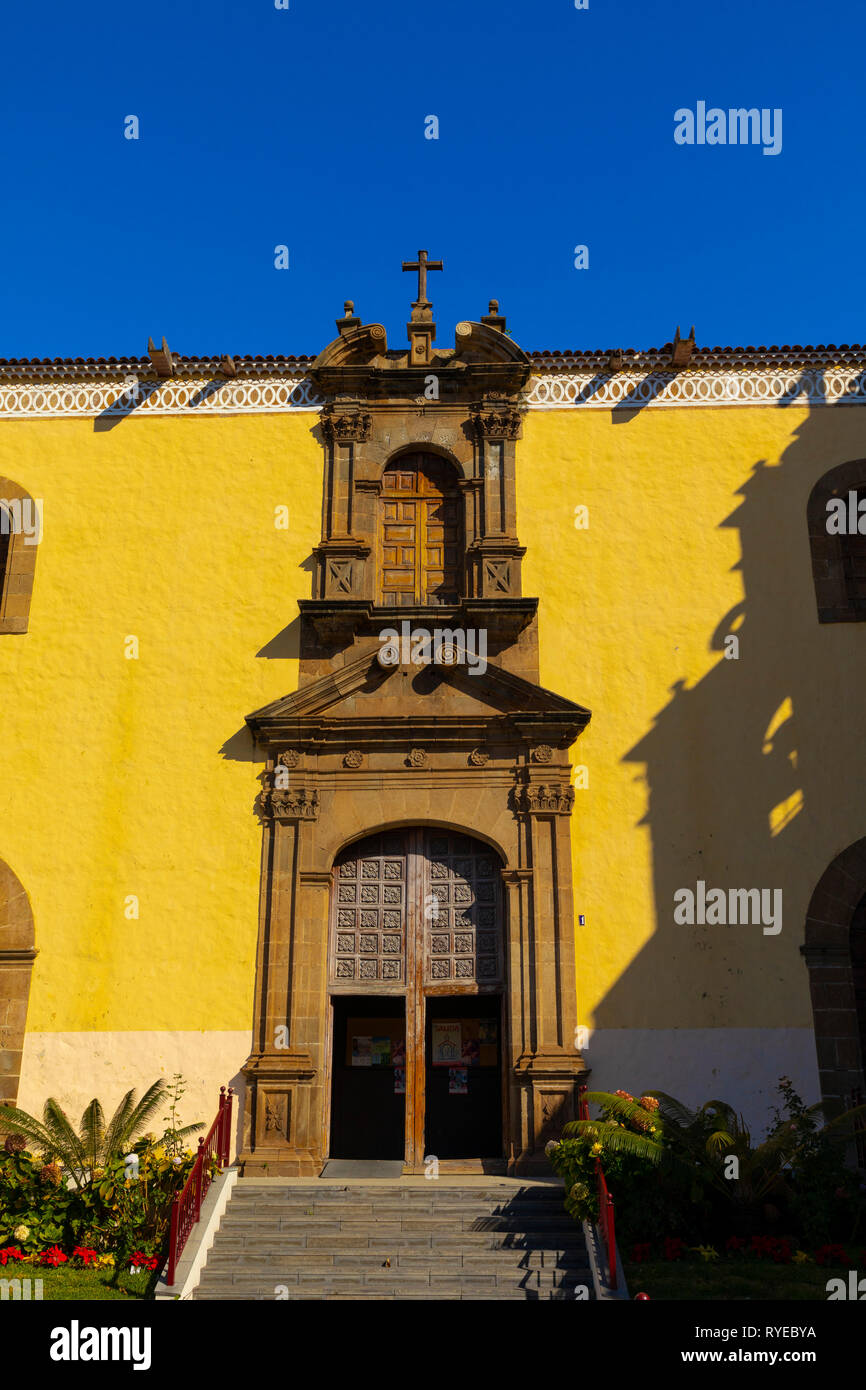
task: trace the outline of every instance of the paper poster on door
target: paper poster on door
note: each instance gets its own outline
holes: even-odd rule
[[[394,1094],[406,1094],[406,1085],[405,1068],[401,1067],[394,1067]]]
[[[386,1036],[372,1037],[371,1060],[372,1066],[387,1066],[391,1065],[391,1050],[392,1046],[391,1039]]]
[[[352,1036],[352,1067],[370,1067],[373,1061],[372,1056],[372,1038],[368,1036]]]
[[[456,1095],[463,1095],[468,1094],[468,1071],[464,1068],[452,1068],[449,1069],[449,1094]]]
[[[461,1025],[459,1021],[434,1021],[432,1025],[432,1065],[452,1067],[461,1061],[462,1050]]]

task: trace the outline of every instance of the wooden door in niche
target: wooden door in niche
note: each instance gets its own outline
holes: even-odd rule
[[[504,984],[504,944],[501,863],[495,852],[481,841],[454,831],[422,828],[381,833],[351,845],[337,857],[332,898],[329,968],[331,1003],[341,997],[357,996],[365,1002],[358,1014],[375,1019],[370,1003],[377,995],[383,999],[382,1014],[393,1012],[384,1002],[401,995],[405,1000],[404,1078],[397,1075],[397,1062],[391,1061],[396,1088],[403,1081],[405,1098],[405,1161],[411,1167],[422,1169],[425,1152],[425,1077],[429,1063],[428,1000],[444,997],[491,995],[490,1017],[498,1019]],[[373,1087],[373,1079],[359,1074],[386,1064],[375,1050],[375,1039],[358,1035],[358,1047],[349,1035],[340,1044],[346,1053],[332,1053],[332,1082],[338,1068],[359,1069],[351,1085]],[[496,1059],[501,1089],[502,1039],[498,1037]],[[467,1064],[467,1084],[472,1084],[472,1066],[478,1055]],[[347,1078],[342,1075],[340,1095],[347,1095]],[[369,1064],[364,1053],[368,1045],[374,1049]],[[470,1156],[497,1159],[499,1153]],[[330,1129],[333,1136],[335,1116],[330,1114]],[[436,1017],[449,1014],[437,1006]],[[478,1009],[466,1009],[475,1018]],[[338,1089],[331,1089],[334,1104]]]
[[[380,503],[379,580],[379,601],[386,606],[438,606],[455,604],[462,594],[463,546],[462,502],[455,471],[445,460],[434,455],[420,453],[404,455],[384,470]]]

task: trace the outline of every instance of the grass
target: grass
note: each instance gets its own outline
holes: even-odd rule
[[[698,1260],[623,1262],[631,1300],[640,1292],[646,1292],[652,1300],[760,1301],[765,1300],[827,1301],[826,1281],[843,1271],[811,1264],[799,1265],[777,1264],[770,1260],[752,1262],[738,1257],[727,1259],[723,1255],[716,1263]]]
[[[33,1280],[42,1279],[42,1296],[44,1301],[141,1301],[151,1299],[158,1272],[143,1271],[135,1276],[131,1274],[128,1267],[118,1270],[107,1269],[34,1267],[29,1265],[11,1264],[0,1272],[0,1277],[10,1279],[31,1279],[31,1300],[34,1294]],[[13,1297],[11,1290],[6,1297]]]

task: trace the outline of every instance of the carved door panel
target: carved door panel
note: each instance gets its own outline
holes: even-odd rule
[[[381,602],[388,606],[433,606],[456,603],[461,590],[462,540],[462,507],[454,476],[447,464],[436,456],[419,454],[405,457],[384,472],[380,527],[380,568]]]
[[[440,830],[419,829],[403,832],[385,832],[352,845],[338,857],[334,877],[330,962],[330,995],[401,995],[405,997],[406,1162],[415,1168],[423,1167],[425,1132],[425,1037],[428,997],[502,993],[504,978],[501,866],[495,854],[485,844],[464,835]]]

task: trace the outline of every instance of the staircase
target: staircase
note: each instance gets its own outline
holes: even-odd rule
[[[193,1296],[195,1300],[353,1299],[496,1300],[571,1300],[594,1296],[583,1228],[564,1212],[562,1187],[507,1179],[477,1181],[404,1179],[400,1183],[248,1180],[235,1186]]]

